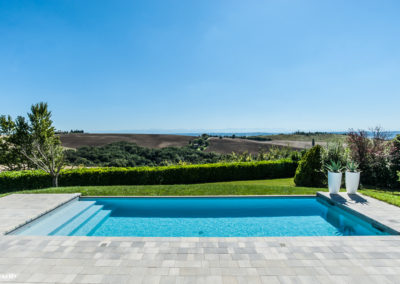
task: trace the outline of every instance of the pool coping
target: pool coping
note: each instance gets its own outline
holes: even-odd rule
[[[317,192],[316,197],[321,199],[327,201],[330,205],[339,207],[339,208],[348,212],[358,217],[371,224],[375,228],[379,230],[388,232],[392,235],[400,235],[400,230],[397,230],[385,223],[387,222],[380,220],[376,217],[371,217],[359,211],[354,208],[351,208],[351,204],[341,203],[332,198],[343,196],[344,193],[340,194],[330,194],[326,192]],[[388,207],[394,206],[383,201]],[[365,196],[359,193],[355,195],[361,196],[365,198]],[[376,199],[373,199],[379,202],[382,202]]]
[[[292,197],[295,198],[307,198],[316,197],[316,195],[182,195],[178,196],[172,195],[174,196],[82,196],[78,197],[81,199],[98,198],[227,198],[225,197],[234,198],[252,198],[256,197],[271,198],[283,198],[281,197],[288,198]]]

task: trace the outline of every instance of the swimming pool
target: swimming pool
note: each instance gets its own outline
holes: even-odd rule
[[[152,198],[83,198],[71,202],[16,230],[11,234],[24,235],[97,236],[126,236],[149,237],[252,237],[275,236],[336,236],[359,235],[387,235],[388,233],[378,229],[362,219],[315,197],[180,197]]]

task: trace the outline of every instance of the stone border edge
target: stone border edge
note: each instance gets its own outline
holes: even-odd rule
[[[318,198],[320,198],[326,201],[330,204],[338,207],[366,221],[372,225],[375,228],[379,230],[383,230],[393,235],[400,235],[400,232],[387,225],[384,224],[364,214],[345,205],[339,203],[329,198],[323,194],[317,191],[316,196]]]
[[[134,196],[126,196],[123,195],[119,196],[81,196],[78,198],[82,199],[103,198],[309,198],[316,197],[316,195],[186,195],[174,196],[176,195],[170,196],[140,196],[142,195]]]

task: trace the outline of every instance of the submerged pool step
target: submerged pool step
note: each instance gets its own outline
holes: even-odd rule
[[[95,201],[75,201],[70,204],[51,213],[38,220],[30,226],[28,226],[17,234],[24,235],[48,235],[59,228],[70,222],[75,218],[85,211],[92,207],[95,203]]]
[[[74,231],[69,234],[69,235],[78,236],[87,236],[92,235],[95,230],[106,220],[111,213],[111,210],[100,210],[78,228]]]
[[[54,235],[65,236],[70,234],[78,228],[93,216],[97,214],[103,207],[102,205],[93,205],[86,210],[82,212],[74,218],[70,220],[70,221],[59,227],[55,230],[48,235]]]

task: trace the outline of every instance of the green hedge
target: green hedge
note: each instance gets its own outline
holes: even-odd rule
[[[60,175],[59,180],[59,186],[85,186],[108,185],[143,185],[166,184],[184,184],[227,181],[293,177],[298,164],[289,159],[284,160],[257,162],[224,163],[160,167],[145,167],[123,168],[118,167],[98,168],[84,168],[63,170]],[[25,189],[33,189],[51,187],[51,179],[49,175],[42,171],[31,171],[5,172],[0,173],[0,192],[7,192]]]

